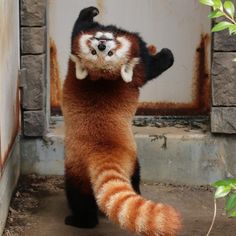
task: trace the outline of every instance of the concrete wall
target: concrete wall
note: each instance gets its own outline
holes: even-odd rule
[[[0,2],[0,46],[1,53],[0,54],[0,141],[1,150],[0,157],[0,166],[3,167],[15,139],[17,135],[19,128],[19,99],[18,80],[19,62],[20,58],[19,45],[19,5],[13,0],[8,1],[4,0]]]
[[[185,127],[180,128],[172,127],[159,128],[147,126],[145,127],[133,127],[138,149],[138,155],[141,166],[141,172],[142,180],[150,182],[159,182],[192,185],[203,185],[210,184],[215,181],[227,177],[231,177],[236,175],[236,163],[235,159],[236,147],[236,136],[230,136],[226,137],[222,136],[215,136],[209,132],[204,132],[200,129],[192,130]],[[43,140],[37,139],[32,139],[22,140],[22,147],[21,151],[22,161],[22,173],[29,174],[35,173],[41,175],[64,175],[64,124],[61,120],[56,126],[52,127],[51,132],[47,134]]]
[[[19,103],[18,74],[20,57],[19,44],[19,2],[14,0],[2,0],[0,3],[0,236],[5,224],[5,220],[8,212],[8,208],[11,198],[12,192],[16,185],[19,176],[20,158],[20,154],[18,137],[19,129],[19,120],[20,118],[19,113],[20,107]]]

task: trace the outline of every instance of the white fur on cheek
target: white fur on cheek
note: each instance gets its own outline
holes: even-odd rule
[[[108,41],[106,44],[107,50],[109,51],[113,49],[117,46],[116,42],[112,40],[113,41]]]
[[[121,70],[121,76],[123,80],[127,83],[131,82],[133,78],[133,70],[136,64],[138,64],[139,60],[139,58],[133,58],[131,61],[126,63],[127,64],[122,65]]]
[[[121,44],[121,48],[116,51],[116,55],[119,57],[123,57],[127,55],[125,54],[129,51],[131,44],[131,42],[129,40],[124,37],[117,37],[117,39]]]
[[[90,34],[83,34],[79,39],[79,45],[82,52],[86,54],[90,53],[90,50],[87,44],[87,42],[90,38],[94,37]]]
[[[99,43],[99,41],[95,39],[92,39],[90,40],[92,48],[97,48],[97,47]]]
[[[87,70],[82,67],[84,66],[82,66],[80,61],[79,58],[78,59],[75,55],[71,54],[70,57],[71,60],[75,63],[76,69],[76,78],[80,80],[84,79],[86,78],[88,74]]]

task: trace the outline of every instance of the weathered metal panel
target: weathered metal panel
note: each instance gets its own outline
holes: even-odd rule
[[[19,101],[18,80],[19,58],[19,1],[11,0],[1,0],[0,3],[0,141],[0,169],[2,169],[5,162],[8,156],[11,151],[16,137],[19,129]]]
[[[155,80],[146,85],[141,91],[141,99],[139,114],[160,114],[164,115],[179,114],[207,114],[210,106],[210,80],[209,76],[210,60],[210,22],[207,18],[210,9],[201,5],[198,0],[144,0],[79,0],[72,0],[68,1],[60,0],[49,0],[49,30],[51,54],[51,103],[54,111],[58,111],[60,99],[60,88],[66,75],[67,63],[69,51],[71,30],[80,10],[85,7],[93,5],[100,9],[100,14],[97,18],[98,21],[107,24],[115,24],[129,30],[140,32],[144,39],[150,44],[155,44],[159,50],[164,47],[170,48],[173,52],[175,56],[175,63],[173,67]]]

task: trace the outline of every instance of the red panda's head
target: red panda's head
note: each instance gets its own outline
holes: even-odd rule
[[[135,67],[139,62],[139,51],[138,44],[137,40],[134,35],[128,34],[114,33],[110,31],[95,31],[93,30],[88,32],[82,32],[74,39],[72,49],[72,53],[70,57],[76,66],[76,75],[77,79],[86,79],[90,74],[89,78],[96,80],[101,78],[113,80],[118,79],[123,79],[127,83],[132,81],[133,77],[133,71]]]

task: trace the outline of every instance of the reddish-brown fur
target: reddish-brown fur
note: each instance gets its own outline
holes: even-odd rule
[[[154,236],[159,235],[165,235],[167,236],[176,235],[180,228],[180,218],[177,212],[172,208],[168,206],[160,204],[150,203],[134,192],[129,181],[134,170],[137,156],[135,143],[131,128],[131,122],[136,110],[138,104],[139,88],[144,82],[144,69],[141,62],[135,67],[133,79],[132,83],[125,83],[120,76],[119,72],[110,74],[106,74],[102,71],[94,73],[90,70],[88,77],[83,80],[78,80],[75,76],[75,66],[73,61],[69,60],[68,65],[68,72],[63,91],[63,111],[65,119],[66,129],[66,137],[65,141],[66,149],[66,154],[65,167],[68,176],[76,182],[83,183],[83,189],[84,193],[95,194],[99,208],[107,214],[109,218],[115,222],[119,223],[123,222],[122,227],[142,235]],[[138,56],[138,43],[133,35],[125,35],[132,43],[132,47],[129,54],[130,58]],[[150,208],[145,217],[147,221],[144,226],[139,229],[136,220],[144,213],[140,210],[146,203],[148,208]],[[127,210],[122,205],[129,201],[127,216],[119,216],[120,213]],[[74,40],[73,48],[74,52],[79,53],[77,41],[79,37]],[[114,201],[112,207],[109,212],[107,204],[113,199]],[[162,222],[157,225],[156,220]],[[114,200],[114,196],[118,197]],[[116,195],[119,192],[120,196]]]
[[[149,45],[148,48],[149,54],[154,55],[157,53],[157,48],[153,45]]]

